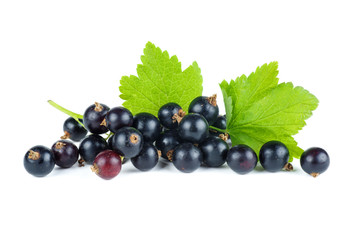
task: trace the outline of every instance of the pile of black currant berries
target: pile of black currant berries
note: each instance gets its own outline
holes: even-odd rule
[[[87,108],[81,119],[70,117],[63,124],[64,134],[60,140],[54,143],[50,149],[44,146],[39,145],[32,148],[25,154],[24,161],[25,169],[31,174],[38,177],[47,176],[53,169],[55,164],[62,168],[69,168],[78,162],[80,166],[90,164],[93,171],[102,178],[107,179],[113,178],[119,174],[123,163],[130,160],[134,166],[141,171],[147,171],[155,167],[160,159],[173,164],[179,171],[187,173],[193,172],[201,166],[214,167],[219,167],[226,163],[234,171],[240,174],[246,174],[253,170],[258,163],[258,155],[248,145],[241,145],[231,146],[231,138],[225,133],[226,125],[226,116],[219,116],[219,111],[216,101],[216,95],[209,97],[201,96],[194,99],[189,106],[187,114],[178,104],[171,102],[164,105],[159,109],[157,117],[149,113],[144,112],[133,115],[129,110],[123,107],[115,107],[111,109],[104,104],[96,103]],[[278,141],[270,141],[263,145],[259,154],[259,162],[266,171],[275,172],[282,170],[292,170],[292,165],[288,163],[289,152],[286,146]],[[308,173],[315,177],[326,170],[329,165],[329,156],[322,148],[311,148],[303,153],[301,157],[301,166]],[[78,148],[72,141],[77,142],[81,141]],[[106,137],[101,136],[108,132]]]

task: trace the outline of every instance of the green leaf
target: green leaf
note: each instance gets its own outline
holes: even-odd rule
[[[157,116],[158,111],[161,106],[169,102],[173,102],[177,103],[186,111],[190,103],[194,98],[202,95],[202,77],[200,69],[195,62],[183,71],[181,65],[176,56],[169,57],[168,51],[163,51],[148,41],[144,50],[144,54],[141,58],[142,64],[137,65],[137,72],[138,76],[123,76],[120,81],[120,96],[124,101],[123,106],[127,108],[134,114],[141,112],[148,112]]]
[[[251,146],[258,154],[262,145],[267,141],[276,140],[283,142],[288,148],[290,152],[290,161],[294,157],[299,159],[303,151],[297,144],[293,137],[300,130],[306,125],[305,120],[311,116],[313,111],[317,108],[318,102],[317,98],[302,87],[294,87],[292,83],[284,83],[278,84],[278,80],[277,75],[278,73],[276,61],[261,67],[247,77],[243,75],[235,80],[231,80],[229,84],[224,80],[220,85],[223,93],[226,112],[228,120],[227,127],[227,131],[230,135],[234,145],[239,144],[245,144]]]

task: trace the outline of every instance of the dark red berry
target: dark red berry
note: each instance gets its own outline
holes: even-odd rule
[[[111,179],[117,176],[121,170],[122,165],[121,156],[115,152],[111,150],[105,150],[97,155],[91,168],[93,172],[94,172],[100,177],[107,180]]]

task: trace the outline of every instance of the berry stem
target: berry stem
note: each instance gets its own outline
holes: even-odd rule
[[[111,132],[108,134],[107,135],[105,139],[106,141],[113,135],[115,134]]]
[[[213,126],[209,126],[209,128],[217,131],[223,133],[227,133],[226,129],[220,129]]]
[[[73,112],[59,105],[53,101],[52,100],[48,100],[48,103],[55,108],[64,113],[70,116],[71,117],[72,117],[77,121],[83,126],[84,126],[83,123],[81,123],[79,119],[83,119],[83,116],[79,114]]]

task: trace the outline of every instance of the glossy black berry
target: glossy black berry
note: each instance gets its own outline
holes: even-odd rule
[[[203,161],[207,166],[212,167],[218,167],[224,164],[226,160],[227,153],[229,149],[229,147],[227,143],[221,139],[217,137],[209,137],[203,141],[199,146],[200,149],[203,155]]]
[[[300,159],[300,163],[303,170],[307,173],[314,177],[316,177],[327,170],[329,166],[330,162],[330,160],[329,156],[325,150],[321,148],[315,147],[313,147],[303,152]]]
[[[43,177],[49,174],[54,168],[55,164],[55,160],[53,152],[48,148],[44,146],[40,145],[38,145],[33,147],[27,151],[24,157],[24,166],[27,172],[32,175],[38,177]]]
[[[106,133],[109,129],[105,126],[104,121],[106,115],[109,110],[109,107],[103,104],[97,103],[96,101],[96,103],[88,107],[85,112],[83,116],[83,119],[84,125],[88,131],[95,134],[99,134]]]
[[[77,161],[79,157],[79,151],[76,145],[69,141],[65,140],[60,140],[53,144],[53,145],[51,149],[53,151],[55,159],[55,164],[60,167],[64,168],[68,168],[74,165]]]
[[[101,152],[109,149],[109,147],[105,139],[98,135],[94,134],[86,137],[80,144],[79,148],[79,152],[81,157],[85,162],[89,164],[93,164],[95,157]]]
[[[181,143],[181,141],[176,130],[172,129],[174,130],[166,130],[160,134],[158,138],[155,143],[156,148],[161,151],[161,153],[162,157],[166,159],[171,160],[173,149],[174,151],[175,147]]]
[[[134,166],[141,171],[148,171],[155,167],[158,162],[159,156],[158,150],[151,144],[147,142],[145,142],[141,151],[138,155],[132,158],[131,157],[131,161]]]
[[[191,143],[185,143],[178,145],[173,152],[172,161],[174,165],[179,171],[187,173],[190,173],[194,171],[200,167],[201,163],[203,160],[203,155],[200,149],[196,147]]]
[[[77,121],[74,118],[70,117],[66,119],[63,125],[63,127],[64,135],[60,138],[63,139],[68,139],[68,138],[76,142],[80,141],[87,135],[88,131]]]
[[[282,143],[278,141],[269,141],[262,146],[260,150],[259,157],[260,162],[264,169],[271,172],[276,172],[282,170],[288,162],[289,158],[289,152],[286,146]]]
[[[255,152],[249,146],[245,145],[237,145],[233,147],[228,151],[228,152],[226,160],[228,165],[231,169],[237,173],[241,174],[245,174],[250,172],[256,167],[257,163],[257,156]]]
[[[209,132],[209,127],[208,123],[205,118],[201,115],[199,114],[193,113],[191,114],[187,114],[181,121],[178,128],[178,134],[180,138],[184,141],[186,141],[194,143],[201,143],[208,136]]]
[[[179,105],[171,102],[164,105],[159,109],[158,114],[158,118],[160,122],[165,128],[170,129],[174,129],[178,127],[178,120],[176,120],[180,117],[181,119],[185,114],[185,113]]]
[[[146,142],[153,142],[157,139],[160,134],[161,130],[161,125],[159,120],[153,115],[149,113],[139,113],[134,116],[133,127],[137,129],[142,133],[143,137]]]
[[[196,98],[190,103],[189,108],[189,113],[196,113],[200,114],[205,117],[205,118],[208,122],[210,126],[211,125],[215,122],[217,118],[219,113],[219,109],[216,102],[216,94],[210,97],[201,96]]]
[[[132,126],[133,122],[133,116],[131,112],[127,109],[123,107],[115,107],[110,109],[107,113],[105,117],[105,121],[102,124],[106,126],[110,131],[114,133],[118,130],[123,127],[128,127]]]
[[[226,128],[227,121],[226,118],[225,114],[224,116],[222,116],[221,115],[217,117],[215,122],[211,125],[217,128],[225,130]]]
[[[112,146],[114,151],[126,158],[131,158],[137,156],[140,152],[143,146],[144,141],[142,135],[139,130],[136,129],[132,127],[124,127],[120,129],[114,134],[114,136],[112,142]]]

